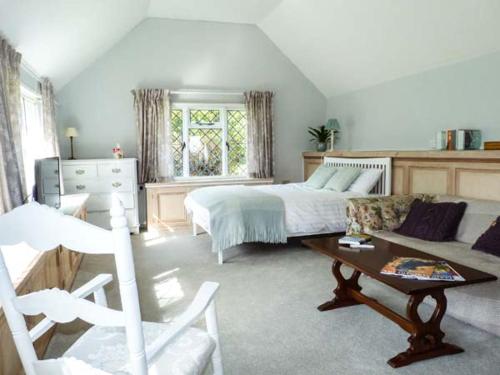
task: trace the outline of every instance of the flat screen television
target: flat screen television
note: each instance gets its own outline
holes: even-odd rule
[[[60,208],[61,204],[62,184],[61,168],[60,157],[51,157],[49,158],[39,159],[35,161],[35,184],[33,194],[34,200],[42,204],[57,208]]]

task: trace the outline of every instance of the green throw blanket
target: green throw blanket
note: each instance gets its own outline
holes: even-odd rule
[[[210,218],[210,230],[212,238],[212,250],[216,252],[246,242],[286,243],[287,237],[285,226],[285,215],[284,204],[281,198],[261,191],[255,188],[244,186],[218,186],[198,189],[189,194],[194,201],[209,210]]]

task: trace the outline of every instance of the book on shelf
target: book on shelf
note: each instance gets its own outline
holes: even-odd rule
[[[396,257],[384,266],[380,272],[383,274],[401,277],[407,279],[411,279],[433,281],[465,281],[465,279],[444,260],[431,260],[418,258],[404,257]]]

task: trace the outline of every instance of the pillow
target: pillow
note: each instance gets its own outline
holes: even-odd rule
[[[404,222],[398,229],[394,230],[397,233],[403,235],[431,241],[453,241],[459,224],[463,216],[467,204],[464,202],[454,203],[450,202],[434,203],[426,203],[419,199],[415,199],[412,204],[409,212]]]
[[[329,180],[324,187],[324,189],[333,190],[338,192],[342,192],[346,190],[352,183],[361,173],[361,169],[352,167],[343,167],[338,169],[338,170]]]
[[[363,195],[368,195],[369,193],[377,183],[379,179],[382,174],[382,170],[376,169],[370,169],[366,170],[362,170],[361,173],[348,189],[348,191],[359,193]]]
[[[481,251],[495,255],[500,257],[500,215],[491,225],[477,240],[472,247],[472,249]]]
[[[305,184],[310,187],[317,189],[322,189],[332,176],[337,170],[337,168],[330,166],[322,165],[318,167],[308,179]]]

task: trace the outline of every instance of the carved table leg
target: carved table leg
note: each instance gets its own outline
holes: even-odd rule
[[[408,339],[410,346],[407,350],[390,359],[387,363],[395,368],[405,366],[414,362],[445,355],[460,353],[465,350],[457,346],[443,342],[442,340],[445,335],[441,329],[440,324],[446,310],[447,302],[443,289],[434,291],[429,294],[436,302],[436,307],[429,321],[425,322],[422,321],[417,311],[418,307],[427,294],[420,294],[412,295],[409,300],[407,306],[407,315],[409,319],[413,324],[413,331]]]
[[[356,305],[361,304],[350,297],[348,291],[351,290],[361,291],[361,287],[358,283],[358,280],[361,274],[359,271],[355,270],[349,279],[345,279],[342,274],[340,270],[342,264],[339,260],[335,260],[332,267],[332,272],[337,281],[337,286],[334,291],[335,297],[330,301],[324,303],[318,307],[318,311],[323,311],[332,310],[338,308]]]

